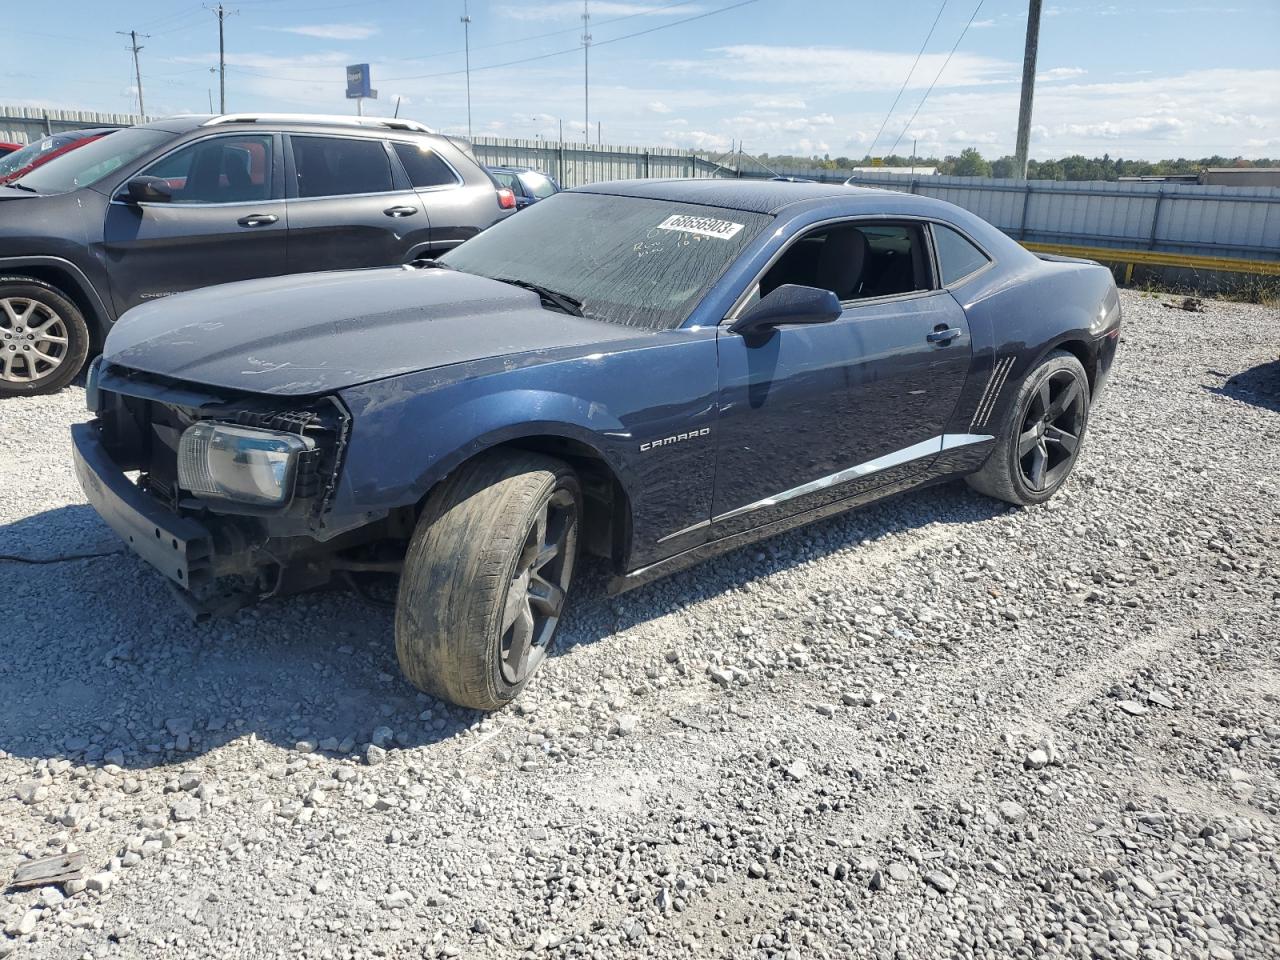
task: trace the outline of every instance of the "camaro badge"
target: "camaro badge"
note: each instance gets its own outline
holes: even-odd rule
[[[679,434],[641,444],[639,448],[641,452],[646,452],[652,449],[688,440],[709,435],[712,429],[708,426],[700,429]]]

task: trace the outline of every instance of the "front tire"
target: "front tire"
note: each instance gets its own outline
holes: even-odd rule
[[[40,395],[55,392],[70,383],[83,367],[89,348],[89,332],[83,315],[71,301],[49,285],[25,278],[0,279],[0,397]]]
[[[407,679],[417,688],[458,705],[485,710],[499,709],[515,699],[544,660],[552,643],[573,577],[582,505],[580,486],[574,471],[562,461],[525,451],[500,451],[481,455],[456,470],[429,496],[408,548],[397,597],[395,628],[397,658]]]
[[[1064,351],[1054,351],[1026,377],[999,428],[996,446],[983,469],[965,479],[971,487],[992,497],[1022,506],[1044,503],[1054,495],[1072,472],[1084,440],[1090,406],[1090,388],[1084,368],[1076,357]]]

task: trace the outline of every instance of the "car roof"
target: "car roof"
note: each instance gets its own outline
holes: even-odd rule
[[[822,200],[867,201],[868,206],[884,207],[887,200],[894,199],[901,200],[904,195],[898,192],[834,184],[702,178],[607,181],[574,188],[573,192],[585,192],[692,203],[774,215],[793,205]]]

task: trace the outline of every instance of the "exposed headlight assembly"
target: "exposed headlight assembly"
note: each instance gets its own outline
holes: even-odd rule
[[[300,458],[316,446],[313,439],[295,434],[203,420],[192,425],[181,436],[178,453],[178,476],[181,487],[200,497],[219,499],[257,506],[274,507],[287,505],[292,499]]]

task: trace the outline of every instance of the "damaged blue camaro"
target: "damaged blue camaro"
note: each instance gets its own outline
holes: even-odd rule
[[[492,710],[514,698],[547,654],[583,551],[611,564],[613,590],[624,590],[739,545],[900,491],[959,476],[990,495],[1018,504],[1042,503],[1065,482],[1079,456],[1091,406],[1107,379],[1119,337],[1119,303],[1112,275],[1095,263],[1034,255],[964,210],[925,197],[831,185],[698,180],[602,183],[553,196],[422,266],[300,275],[213,287],[134,309],[112,331],[87,383],[93,421],[73,428],[76,469],[89,500],[113,529],[172,583],[196,614],[206,614],[371,573],[399,574],[394,638],[403,672],[416,686],[459,704]]]

